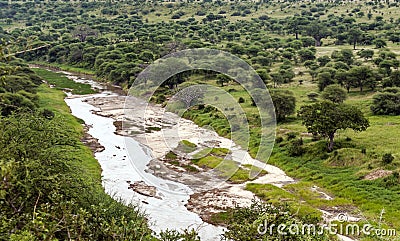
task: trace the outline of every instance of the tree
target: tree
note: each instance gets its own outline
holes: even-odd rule
[[[357,66],[352,68],[347,72],[348,74],[348,78],[351,82],[354,87],[356,87],[360,88],[360,92],[362,92],[364,88],[365,87],[369,87],[374,88],[376,85],[376,78],[372,69],[366,66]]]
[[[350,78],[348,78],[348,74],[347,71],[340,70],[336,72],[335,79],[337,82],[337,83],[344,87],[347,91],[347,93],[349,93],[352,86],[352,82]]]
[[[382,93],[379,93],[373,96],[373,103],[371,106],[371,111],[376,115],[400,115],[400,88],[396,87],[392,87],[394,88],[385,88]]]
[[[323,99],[331,101],[335,103],[343,103],[345,99],[346,101],[347,95],[346,90],[345,90],[341,87],[338,85],[330,85],[326,87],[322,93],[321,96]]]
[[[391,73],[390,77],[386,79],[383,83],[383,87],[400,87],[400,71],[398,70],[396,70]]]
[[[362,39],[363,35],[363,31],[358,28],[351,28],[348,32],[348,37],[349,43],[353,44],[353,49],[356,50],[356,44]]]
[[[372,42],[375,44],[376,48],[383,48],[387,45],[385,40],[381,39],[376,39]]]
[[[223,74],[218,74],[217,77],[217,84],[220,84],[222,88],[224,85],[224,83],[228,83],[231,79],[227,76]]]
[[[274,104],[275,108],[276,117],[278,121],[284,121],[287,116],[295,113],[296,101],[293,92],[289,91],[271,91],[271,98]]]
[[[316,57],[315,56],[316,52],[309,48],[305,48],[307,49],[302,49],[298,51],[298,54],[300,58],[301,62],[303,62],[311,60],[315,60]]]
[[[99,33],[95,30],[91,28],[87,25],[80,25],[76,27],[72,32],[73,37],[74,37],[78,38],[81,42],[85,42],[86,38],[89,36],[97,36],[98,34]]]
[[[322,56],[318,58],[317,57],[317,61],[319,62],[320,67],[322,67],[329,63],[331,60],[329,57],[330,56],[323,55],[325,56]]]
[[[283,83],[284,81],[284,80],[281,74],[279,73],[271,73],[271,75],[270,75],[274,85],[273,86],[274,88],[278,87],[276,86],[279,85]]]
[[[326,86],[333,84],[334,84],[334,80],[332,76],[329,72],[320,72],[317,76],[319,90],[322,91],[324,90]]]
[[[288,26],[287,26],[290,31],[295,34],[295,37],[297,41],[299,38],[299,34],[302,29],[305,24],[306,26],[307,21],[305,18],[296,16],[292,18],[288,21]]]
[[[321,46],[321,40],[324,38],[328,37],[330,34],[330,32],[327,27],[326,24],[324,24],[320,22],[313,22],[307,26],[306,29],[306,34],[309,36],[313,37],[315,41],[315,46]]]
[[[364,60],[372,59],[374,55],[374,51],[369,49],[365,49],[364,51],[364,49],[360,51],[356,54],[362,58],[366,59]]]
[[[365,131],[369,126],[369,122],[358,108],[343,104],[339,104],[324,101],[324,102],[317,103],[310,105],[301,107],[298,115],[309,132],[315,135],[320,135],[323,137],[328,138],[328,151],[332,151],[334,146],[334,141],[335,133],[339,130],[345,130],[349,128],[355,131]]]

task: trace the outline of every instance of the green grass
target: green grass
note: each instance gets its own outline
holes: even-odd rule
[[[187,140],[183,140],[179,142],[177,149],[185,153],[190,153],[196,150],[197,145]]]
[[[78,119],[71,114],[69,108],[64,100],[65,96],[63,92],[53,88],[51,88],[44,84],[43,84],[38,87],[37,92],[39,99],[39,107],[48,109],[52,111],[57,115],[61,116],[64,120],[65,128],[70,130],[71,136],[79,140],[83,135],[83,131],[82,120]],[[99,164],[96,159],[95,159],[91,150],[83,144],[80,141],[73,154],[75,159],[77,159],[81,169],[85,170],[86,177],[83,178],[86,180],[93,180],[96,185],[101,189],[101,169]]]
[[[71,91],[73,95],[74,94],[78,94],[82,95],[87,94],[91,94],[96,93],[91,87],[89,84],[86,84],[78,83],[68,78],[63,74],[61,73],[57,73],[43,69],[37,68],[33,68],[33,71],[42,78],[50,84],[55,86],[56,89],[61,90]]]
[[[228,181],[235,183],[241,183],[252,180],[251,175],[250,169],[240,167],[238,163],[231,160],[225,159],[215,156],[210,155],[199,159],[193,159],[192,162],[198,166],[204,168],[212,169],[217,170],[220,176],[228,178]]]
[[[289,204],[291,211],[300,218],[309,222],[318,222],[322,220],[322,213],[317,208],[312,206],[307,203],[303,202],[300,198],[290,192],[277,187],[270,184],[262,184],[250,183],[246,185],[246,190],[253,192],[257,196],[264,200],[276,205],[281,205],[285,203]]]
[[[212,155],[220,157],[224,157],[230,153],[230,150],[226,148],[205,148],[201,150],[193,155],[193,159],[199,159],[208,155]]]

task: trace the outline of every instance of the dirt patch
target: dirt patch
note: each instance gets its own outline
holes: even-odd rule
[[[394,172],[387,170],[376,170],[368,174],[364,177],[364,180],[375,180],[377,179],[386,177],[392,174]]]
[[[238,195],[233,194],[229,188],[225,189],[219,189],[215,188],[217,189],[213,189],[197,193],[191,195],[189,200],[186,206],[188,210],[198,214],[204,222],[213,223],[213,221],[211,218],[213,214],[228,210],[232,208],[238,207],[251,206],[251,199]]]

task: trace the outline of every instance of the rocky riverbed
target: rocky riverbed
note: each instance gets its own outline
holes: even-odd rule
[[[209,221],[210,214],[238,206],[250,205],[252,200],[256,198],[251,192],[244,190],[245,183],[235,184],[228,182],[222,178],[213,170],[194,172],[190,172],[182,168],[166,163],[163,159],[168,152],[177,148],[180,141],[187,140],[195,144],[200,148],[228,148],[231,152],[230,158],[240,165],[249,164],[263,169],[268,173],[251,181],[255,183],[269,183],[278,186],[295,182],[292,178],[288,177],[283,171],[276,167],[262,163],[250,157],[247,152],[242,149],[230,140],[219,136],[213,131],[199,127],[191,121],[180,118],[176,115],[165,111],[161,106],[149,105],[142,100],[134,97],[113,96],[109,97],[88,98],[84,101],[100,109],[94,113],[101,116],[110,117],[115,120],[114,124],[117,128],[116,133],[123,136],[130,136],[151,149],[153,158],[149,163],[147,172],[164,179],[182,183],[190,187],[194,192],[186,205],[188,209],[200,215],[205,221]],[[177,152],[182,159],[188,158],[187,154]]]

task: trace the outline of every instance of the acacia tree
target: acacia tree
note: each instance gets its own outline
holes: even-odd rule
[[[369,87],[374,88],[376,84],[376,76],[372,70],[372,69],[366,66],[356,66],[351,69],[347,72],[348,78],[352,83],[353,87],[358,87],[360,88],[360,92],[362,92],[364,87]]]
[[[363,36],[363,31],[358,28],[353,28],[348,31],[348,39],[351,44],[353,44],[353,49],[356,50],[356,44],[359,43]]]
[[[323,99],[331,101],[335,103],[343,103],[345,99],[346,101],[347,95],[346,90],[345,90],[341,87],[338,85],[334,84],[326,87],[322,93],[321,96]]]
[[[217,84],[221,85],[222,88],[224,85],[224,83],[228,83],[231,79],[227,76],[223,74],[218,74],[217,77]]]
[[[363,114],[359,109],[352,106],[347,105],[343,104],[336,104],[332,102],[321,102],[316,104],[301,107],[300,111],[298,112],[298,116],[302,119],[303,125],[305,125],[308,131],[309,132],[315,135],[320,135],[323,137],[328,138],[328,151],[332,151],[334,146],[334,141],[335,133],[339,130],[344,130],[349,128],[355,131],[362,131],[366,130],[369,126],[369,121],[365,118]]]
[[[87,25],[79,25],[72,31],[72,35],[75,37],[77,37],[81,42],[85,42],[86,38],[89,36],[97,36],[98,34],[99,33],[95,30],[91,28]]]
[[[289,91],[271,91],[271,98],[274,104],[275,109],[276,117],[278,121],[282,121],[288,116],[295,113],[296,101],[293,92]]]
[[[309,36],[313,37],[315,41],[315,46],[321,46],[321,40],[324,38],[328,37],[330,34],[330,33],[326,25],[320,22],[312,22],[306,29],[306,34]]]

